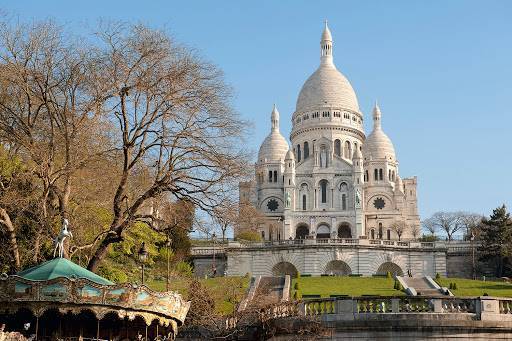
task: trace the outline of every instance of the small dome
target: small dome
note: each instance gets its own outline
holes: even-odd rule
[[[299,94],[296,105],[296,112],[302,112],[312,110],[317,110],[326,107],[342,108],[354,111],[359,113],[359,108],[356,95],[350,83],[345,76],[338,71],[333,65],[325,64],[321,64],[319,68],[306,80]]]
[[[271,132],[265,139],[261,145],[259,150],[258,157],[258,162],[263,162],[266,160],[271,161],[283,160],[289,149],[288,143],[279,131],[279,113],[275,105],[274,106],[271,115],[271,123],[272,127]]]
[[[294,154],[292,149],[289,149],[287,153],[286,152],[286,156],[285,159],[288,160],[295,160]]]
[[[374,123],[374,128],[371,134],[368,136],[363,145],[363,153],[364,157],[368,159],[370,158],[374,160],[377,159],[390,159],[394,161],[396,160],[396,157],[394,147],[390,139],[384,132],[381,127],[381,114],[380,109],[376,103],[373,111]]]
[[[355,147],[357,148],[354,148],[354,150],[353,154],[352,159],[362,159],[362,155],[361,151],[359,147]]]
[[[266,158],[268,161],[273,160],[279,160],[284,159],[289,149],[289,145],[285,138],[281,135],[279,131],[274,130],[267,136],[260,147],[258,155],[258,161],[263,162]]]

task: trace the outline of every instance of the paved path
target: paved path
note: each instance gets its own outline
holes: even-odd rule
[[[424,277],[402,277],[408,286],[414,288],[419,295],[424,296],[443,296],[443,292],[439,289],[434,286]]]

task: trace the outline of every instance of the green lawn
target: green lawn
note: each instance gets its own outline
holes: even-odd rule
[[[209,289],[213,298],[215,301],[216,310],[220,313],[227,314],[233,311],[234,303],[229,301],[240,301],[246,294],[249,285],[250,279],[249,277],[215,277],[217,278],[199,279],[200,283]],[[176,291],[186,298],[188,294],[188,290],[190,279],[182,278],[177,278],[170,281],[170,290]],[[146,284],[152,289],[158,291],[165,291],[166,284],[165,281],[151,281]]]
[[[302,277],[298,279],[301,294],[304,295],[321,295],[321,297],[330,297],[330,295],[341,295],[356,296],[369,295],[392,296],[404,295],[403,292],[393,289],[394,283],[394,279],[375,277]],[[297,279],[293,279],[292,283],[291,292],[293,298],[294,287]]]
[[[508,297],[512,297],[512,284],[504,282],[488,281],[475,280],[456,278],[439,278],[438,282],[441,286],[449,288],[450,283],[457,283],[457,289],[451,290],[455,296],[483,296],[486,292],[489,296]]]

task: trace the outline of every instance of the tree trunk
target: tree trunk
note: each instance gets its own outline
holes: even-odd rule
[[[110,231],[111,234],[106,236],[102,241],[94,253],[88,264],[87,269],[93,272],[96,272],[101,262],[105,257],[107,253],[109,245],[115,243],[122,241],[122,239],[117,233],[114,237],[112,234],[116,232]]]
[[[96,272],[99,266],[101,261],[106,255],[109,246],[111,242],[109,242],[107,238],[105,238],[98,247],[90,260],[88,264],[87,269],[93,272]]]
[[[14,229],[14,225],[13,225],[9,215],[4,208],[0,208],[0,223],[6,226],[9,239],[9,242],[15,266],[15,270],[19,270],[21,266],[20,258],[19,253],[19,249],[17,243],[16,234]]]

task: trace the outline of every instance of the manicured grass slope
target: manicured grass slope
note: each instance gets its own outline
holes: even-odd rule
[[[404,295],[403,292],[393,289],[394,283],[394,279],[387,278],[367,277],[300,277],[302,278],[292,280],[291,295],[293,295],[295,283],[299,282],[300,291],[302,295],[313,295],[318,294],[322,297],[330,297],[330,295],[341,295],[356,296],[369,295],[392,296]]]
[[[458,289],[451,290],[455,296],[483,296],[485,293],[490,296],[507,297],[512,297],[512,284],[504,282],[488,281],[475,280],[456,278],[439,278],[438,282],[441,286],[449,288],[450,283],[456,283]]]

